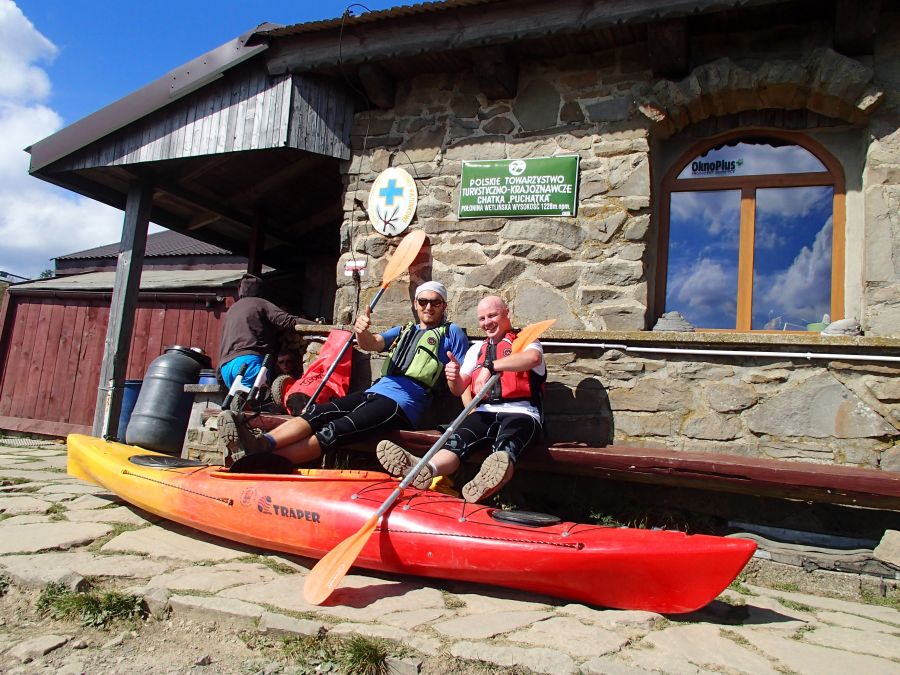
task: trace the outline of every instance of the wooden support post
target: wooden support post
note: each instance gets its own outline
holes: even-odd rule
[[[153,185],[147,180],[136,180],[129,186],[121,241],[110,311],[92,430],[93,436],[117,438],[124,383],[139,291],[140,279],[145,251],[150,210],[152,206]]]

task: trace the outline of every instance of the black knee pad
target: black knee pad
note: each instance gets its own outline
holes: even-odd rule
[[[467,445],[463,438],[457,433],[453,433],[444,446],[444,448],[460,456],[461,456],[465,453]]]
[[[324,452],[336,443],[337,439],[337,434],[334,423],[328,423],[321,429],[315,433],[316,438],[318,439],[321,450]]]
[[[494,452],[506,452],[514,463],[517,460],[522,451],[523,447],[522,443],[518,439],[512,438],[507,438],[498,441],[495,445],[493,449]]]

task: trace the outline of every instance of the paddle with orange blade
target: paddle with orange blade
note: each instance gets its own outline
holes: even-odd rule
[[[368,307],[370,313],[374,308],[391,282],[406,271],[418,255],[424,243],[426,235],[424,230],[413,230],[401,241],[393,255],[386,265],[383,275],[381,287],[373,298]],[[353,341],[354,337],[352,334],[340,351],[332,364],[326,372],[315,391],[306,404],[302,412],[305,413],[310,406],[314,404],[322,390]]]
[[[466,417],[488,393],[498,380],[501,374],[497,373],[490,377],[461,413],[453,421],[430,449],[409,472],[387,499],[359,530],[336,546],[315,565],[306,579],[304,586],[304,598],[309,604],[319,605],[332,593],[354,562],[375,529],[379,519],[401,495],[402,491],[410,485],[419,472],[446,442]],[[554,323],[555,318],[526,326],[520,331],[511,348],[512,353],[520,352],[533,342]]]

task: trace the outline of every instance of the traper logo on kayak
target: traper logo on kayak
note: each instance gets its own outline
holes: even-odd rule
[[[270,515],[309,521],[315,523],[320,523],[320,515],[316,512],[281,505],[273,503],[270,496],[260,497],[257,506],[258,510],[262,513]]]
[[[251,487],[246,489],[242,491],[240,499],[240,503],[245,507],[249,507],[256,496],[256,489]]]

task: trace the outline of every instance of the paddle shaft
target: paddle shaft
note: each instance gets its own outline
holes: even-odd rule
[[[399,497],[404,489],[410,485],[421,470],[427,463],[442,447],[463,421],[477,406],[499,379],[501,373],[494,373],[459,415],[448,427],[436,442],[403,479],[399,485],[375,513],[376,519],[385,513]]]
[[[326,372],[313,394],[304,407],[301,414],[305,413],[314,403],[341,360],[343,356],[350,347],[355,337],[352,333],[341,349],[334,361]],[[368,306],[369,311],[371,312],[386,290],[386,285],[383,285],[378,291]]]

